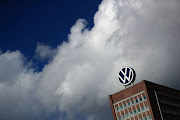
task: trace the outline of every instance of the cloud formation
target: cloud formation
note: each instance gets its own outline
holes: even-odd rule
[[[71,29],[70,33],[68,36],[68,42],[65,42],[57,47],[56,51],[57,51],[51,62],[44,66],[43,70],[40,72],[36,72],[31,68],[24,65],[25,61],[23,56],[20,51],[2,53],[0,56],[0,97],[0,113],[1,119],[36,119],[87,120],[97,120],[101,119],[108,120],[112,119],[112,115],[108,98],[108,95],[119,91],[124,88],[119,84],[117,76],[120,69],[125,66],[130,66],[135,69],[137,74],[136,83],[137,83],[144,79],[172,87],[178,88],[179,84],[178,80],[180,77],[179,72],[180,62],[179,64],[180,57],[179,53],[180,49],[179,33],[180,29],[180,2],[177,0],[167,1],[169,0],[161,0],[157,1],[153,0],[103,0],[99,7],[99,8],[94,17],[94,27],[91,29],[86,28],[87,21],[83,19],[79,19]],[[50,47],[38,44],[36,52],[42,59],[52,55],[53,51]]]
[[[51,59],[56,55],[57,51],[56,49],[53,49],[49,46],[42,43],[38,43],[36,49],[35,54],[36,52],[35,58],[36,58],[42,61],[47,59]]]

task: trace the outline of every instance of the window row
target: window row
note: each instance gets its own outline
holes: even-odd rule
[[[180,116],[169,114],[163,114],[163,119],[166,120],[180,120]]]
[[[149,106],[148,105],[144,105],[146,106],[143,106],[140,108],[133,110],[134,114],[138,113],[136,112],[138,111],[139,112],[143,111],[144,113],[145,109],[147,112],[149,110]],[[116,110],[118,112],[120,112],[119,107],[117,107]],[[123,110],[123,109],[122,108],[122,110]]]
[[[172,103],[180,105],[180,98],[175,98],[173,97],[160,94],[156,94],[158,95],[158,99],[161,101],[163,101]]]
[[[136,116],[137,112],[139,113],[144,112],[145,112],[145,108],[148,112],[149,108],[147,104],[144,109],[144,107],[143,106],[140,110],[140,108],[136,110],[133,111]]]
[[[180,113],[180,107],[168,105],[166,104],[160,104],[160,108],[163,110],[167,110],[168,111]]]
[[[145,102],[146,98],[144,95],[143,98],[141,97],[140,96],[138,100],[138,98],[134,100],[127,102],[128,103],[123,102],[119,104],[120,106],[121,111],[122,110],[128,108],[126,107],[130,107],[143,101],[144,100]],[[117,107],[117,111],[119,111],[119,107]]]
[[[131,117],[127,114],[125,115],[119,116],[118,119],[121,120],[125,120],[130,118],[134,116],[131,116]],[[139,119],[141,120],[152,120],[152,119],[151,115],[146,116]]]

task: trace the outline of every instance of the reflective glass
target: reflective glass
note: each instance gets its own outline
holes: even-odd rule
[[[121,120],[121,117],[119,115],[119,120]]]
[[[125,109],[126,108],[126,104],[124,104]]]
[[[147,117],[144,117],[144,120],[147,120]]]
[[[130,103],[128,101],[128,105],[130,108]]]
[[[149,120],[151,120],[151,116],[149,114],[148,118],[149,116]]]
[[[127,118],[129,118],[129,114],[128,113],[126,114]]]
[[[117,111],[119,111],[119,107],[117,107]]]
[[[146,96],[143,96],[144,100],[146,100]]]
[[[123,119],[125,119],[125,115],[123,115]]]
[[[142,111],[145,111],[144,108],[145,107],[142,107]]]
[[[134,113],[130,112],[130,115],[133,116],[133,114]]]
[[[139,108],[138,110],[139,114],[141,111]]]

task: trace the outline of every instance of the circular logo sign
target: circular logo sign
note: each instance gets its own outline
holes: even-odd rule
[[[122,82],[120,83],[124,85],[128,85],[133,82],[134,82],[136,75],[135,71],[130,67],[124,67],[124,69],[123,67],[119,73],[118,77],[120,82]]]

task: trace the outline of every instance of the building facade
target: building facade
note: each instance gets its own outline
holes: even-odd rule
[[[110,102],[113,114],[114,120],[180,120],[180,91],[170,88],[160,85],[147,81],[143,80],[142,82],[130,87],[112,95],[109,95]]]

